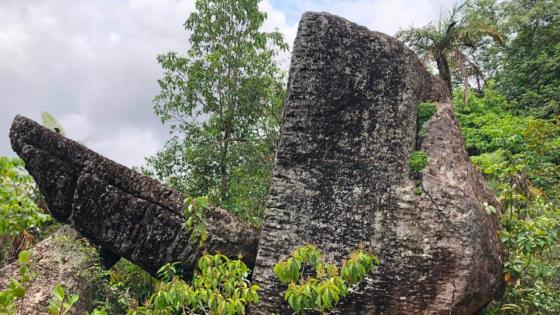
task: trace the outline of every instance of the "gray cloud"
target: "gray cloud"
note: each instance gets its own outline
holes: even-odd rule
[[[94,1],[82,0],[78,1],[13,1],[0,3],[0,89],[2,112],[0,123],[2,134],[0,138],[0,154],[12,154],[7,136],[10,121],[17,112],[39,120],[41,111],[48,111],[55,115],[65,127],[69,136],[126,165],[137,165],[142,163],[144,156],[152,154],[163,145],[168,132],[152,112],[152,100],[158,91],[157,80],[161,75],[161,70],[156,61],[156,55],[170,50],[185,51],[188,35],[182,27],[183,22],[194,7],[193,1]]]
[[[157,79],[161,77],[161,70],[156,61],[156,55],[172,50],[186,51],[188,35],[181,25],[194,7],[194,0],[126,0],[121,1],[61,0],[5,0],[0,3],[0,105],[0,155],[13,155],[7,135],[11,119],[18,113],[39,121],[41,111],[48,111],[60,120],[70,137],[82,142],[101,153],[126,165],[141,165],[144,157],[152,154],[162,147],[168,136],[167,129],[152,112],[152,99],[158,92]],[[450,1],[365,0],[345,1],[332,0],[292,1],[269,0],[261,2],[261,8],[269,13],[269,18],[265,25],[267,31],[278,27],[286,36],[286,41],[291,44],[295,37],[299,16],[306,10],[329,11],[377,30],[393,33],[400,27],[406,27],[412,23],[420,25],[436,18],[442,5],[449,5]],[[284,55],[282,64],[287,66],[289,55]]]
[[[394,35],[398,29],[407,27],[412,24],[417,25],[423,25],[432,21],[436,21],[442,9],[447,9],[457,2],[456,0],[346,0],[328,0],[296,1],[270,0],[271,5],[284,13],[289,24],[296,24],[301,15],[304,11],[325,11],[339,15],[374,30]]]

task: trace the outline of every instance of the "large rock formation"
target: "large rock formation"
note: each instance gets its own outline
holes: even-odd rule
[[[64,137],[22,116],[18,116],[14,119],[10,132],[12,147],[25,162],[25,167],[34,178],[47,202],[50,212],[57,220],[68,223],[84,235],[116,256],[125,257],[153,274],[166,262],[182,261],[186,268],[190,269],[202,253],[197,241],[189,241],[190,236],[182,227],[184,220],[182,213],[184,205],[183,196],[174,190],[164,186],[155,180],[139,174],[88,149],[82,145]],[[257,235],[255,230],[222,209],[213,209],[206,214],[208,238],[205,245],[209,252],[220,252],[233,257],[242,256],[245,262],[251,267],[254,263],[257,241]]]
[[[441,81],[429,74],[411,51],[395,39],[325,13],[306,13],[302,18],[294,47],[280,143],[253,278],[261,287],[262,303],[250,312],[291,314],[283,297],[284,286],[280,285],[271,268],[298,246],[315,243],[330,262],[338,263],[360,244],[382,258],[382,265],[336,307],[339,314],[471,314],[502,292],[502,253],[496,233],[497,222],[485,209],[485,202],[499,208],[480,175],[469,161],[459,127]],[[181,260],[190,268],[200,252],[181,228],[183,197],[176,192],[109,160],[22,117],[15,117],[10,136],[14,150],[26,161],[26,167],[36,180],[54,216],[67,223],[114,254],[125,257],[152,272],[165,262]],[[241,254],[249,265],[253,265],[256,252],[256,232],[223,211],[215,209],[208,214],[208,249],[234,256]],[[418,140],[416,106],[423,100],[437,101],[437,112],[425,126],[426,135]],[[408,161],[417,145],[429,155],[420,185],[410,179]]]
[[[336,309],[341,314],[471,314],[501,293],[502,253],[496,232],[496,220],[486,213],[484,202],[498,206],[479,174],[470,163],[458,125],[441,81],[430,75],[412,52],[397,40],[325,13],[306,13],[301,20],[293,51],[283,125],[253,279],[262,289],[262,303],[252,312],[262,314],[278,313],[291,314],[282,296],[285,289],[273,275],[272,266],[298,247],[310,243],[316,244],[332,263],[338,263],[361,243],[378,256],[383,262],[376,272],[350,294]],[[424,100],[438,101],[437,112],[426,125],[427,134],[420,147],[428,154],[428,164],[424,172],[420,196],[414,192],[417,188],[409,174],[408,160],[417,143],[417,105]]]

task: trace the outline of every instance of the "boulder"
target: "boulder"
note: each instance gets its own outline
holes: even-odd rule
[[[301,245],[316,244],[329,262],[338,264],[360,245],[378,256],[382,262],[381,266],[338,305],[335,312],[342,314],[472,314],[501,294],[503,289],[502,272],[503,253],[497,235],[497,218],[486,211],[486,203],[499,209],[499,205],[468,157],[458,123],[442,82],[427,72],[414,53],[398,40],[326,13],[305,13],[302,17],[293,50],[279,146],[259,246],[253,280],[262,288],[262,303],[251,312],[257,314],[292,314],[282,296],[286,286],[280,284],[271,268]],[[438,111],[425,125],[425,136],[417,142],[417,105],[423,101],[434,101]],[[408,161],[418,146],[428,155],[428,161],[419,184],[412,179]]]

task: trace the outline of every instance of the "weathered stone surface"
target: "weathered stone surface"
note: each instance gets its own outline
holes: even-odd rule
[[[338,263],[361,243],[382,259],[382,266],[349,295],[337,308],[339,314],[471,314],[502,292],[502,252],[496,235],[497,221],[485,212],[484,202],[499,206],[480,175],[470,162],[465,150],[462,136],[441,81],[429,74],[410,50],[397,40],[325,13],[306,13],[302,18],[294,46],[276,166],[274,171],[253,279],[262,289],[262,302],[251,313],[266,314],[274,313],[291,314],[282,296],[285,287],[279,284],[272,270],[273,265],[288,255],[293,249],[308,243],[316,244],[330,262]],[[415,195],[415,184],[409,177],[408,160],[416,145],[416,106],[422,100],[438,101],[438,111],[427,124],[427,134],[421,146],[430,158],[424,171],[421,195]]]
[[[166,262],[182,261],[187,268],[191,267],[202,253],[197,242],[189,242],[189,236],[181,227],[184,220],[182,215],[183,201],[184,197],[176,191],[165,186],[153,179],[139,174],[92,151],[78,143],[63,137],[24,117],[18,116],[14,119],[10,132],[12,147],[25,162],[25,167],[34,178],[45,198],[53,216],[60,221],[67,222],[85,236],[115,255],[127,258],[153,274]],[[209,252],[220,252],[231,257],[241,256],[249,266],[253,266],[256,252],[257,234],[254,229],[222,209],[212,209],[207,215],[207,226],[208,238],[205,245]]]
[[[37,273],[30,283],[22,303],[18,301],[17,309],[18,314],[25,315],[48,314],[47,308],[52,297],[52,290],[56,284],[62,285],[66,291],[72,294],[78,294],[80,297],[78,301],[72,308],[69,314],[86,314],[90,309],[91,304],[95,297],[95,270],[99,270],[97,251],[92,247],[72,229],[68,227],[63,227],[39,243],[30,250],[30,255],[32,263],[32,269]],[[0,290],[6,288],[10,279],[19,279],[19,266],[17,261],[0,269]]]

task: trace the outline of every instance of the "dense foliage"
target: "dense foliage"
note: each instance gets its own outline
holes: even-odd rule
[[[185,24],[186,30],[190,32],[190,48],[184,56],[173,52],[159,56],[158,60],[164,71],[164,76],[159,82],[162,91],[155,99],[155,112],[163,122],[170,125],[173,136],[164,149],[155,156],[148,159],[150,166],[147,171],[189,195],[196,196],[208,195],[213,203],[227,208],[248,220],[255,222],[259,220],[271,173],[284,93],[284,75],[275,62],[276,54],[288,48],[279,32],[266,33],[260,30],[267,15],[258,9],[259,0],[198,0],[196,4],[196,11],[190,15]]]
[[[17,158],[0,157],[0,218],[0,235],[13,235],[21,233],[26,230],[37,227],[51,218],[36,205],[39,197],[33,179],[23,167],[23,161]]]
[[[29,247],[33,241],[35,235],[40,234],[44,224],[51,221],[51,217],[37,206],[40,197],[35,184],[32,178],[23,167],[23,161],[17,158],[13,158],[0,156],[0,267],[7,261],[17,256],[18,252]]]
[[[497,95],[491,81],[482,95],[472,95],[467,105],[462,104],[460,95],[456,95],[456,108],[472,161],[479,167],[494,190],[502,205],[500,238],[509,257],[504,269],[504,278],[507,284],[506,294],[503,300],[497,301],[487,308],[487,313],[552,314],[560,313],[560,248],[558,244],[560,233],[560,119],[544,120],[528,115],[517,115],[507,110],[511,106],[504,96]]]
[[[259,300],[258,294],[259,286],[249,284],[248,277],[251,270],[240,260],[231,260],[225,256],[218,254],[214,255],[205,255],[198,260],[198,271],[194,276],[190,284],[181,279],[177,273],[177,264],[169,264],[162,267],[158,273],[162,279],[155,291],[146,302],[144,306],[129,310],[128,315],[172,314],[214,314],[218,315],[229,314],[244,314],[246,304],[257,304]]]
[[[505,2],[498,8],[501,18],[498,25],[512,37],[511,43],[502,50],[502,57],[499,61],[500,70],[496,75],[497,87],[510,103],[510,108],[519,113],[528,113],[540,118],[551,118],[560,115],[560,2],[556,0],[519,0]]]
[[[451,14],[463,18],[451,27],[453,19],[447,17],[438,23],[439,28],[431,25],[422,28],[403,31],[399,34],[422,56],[434,49],[433,31],[440,35],[452,34],[453,29],[463,24],[484,25],[505,40],[494,41],[481,37],[471,45],[459,45],[465,55],[469,55],[470,72],[461,62],[450,63],[450,72],[456,78],[451,82],[455,92],[453,101],[473,163],[480,168],[502,205],[500,210],[487,207],[489,212],[501,211],[501,228],[499,236],[508,255],[504,270],[504,279],[507,284],[505,296],[487,307],[482,313],[495,314],[560,314],[560,247],[558,243],[560,236],[560,118],[559,114],[560,76],[560,2],[553,0],[477,0],[463,3]],[[469,88],[472,83],[476,83],[474,92]]]

